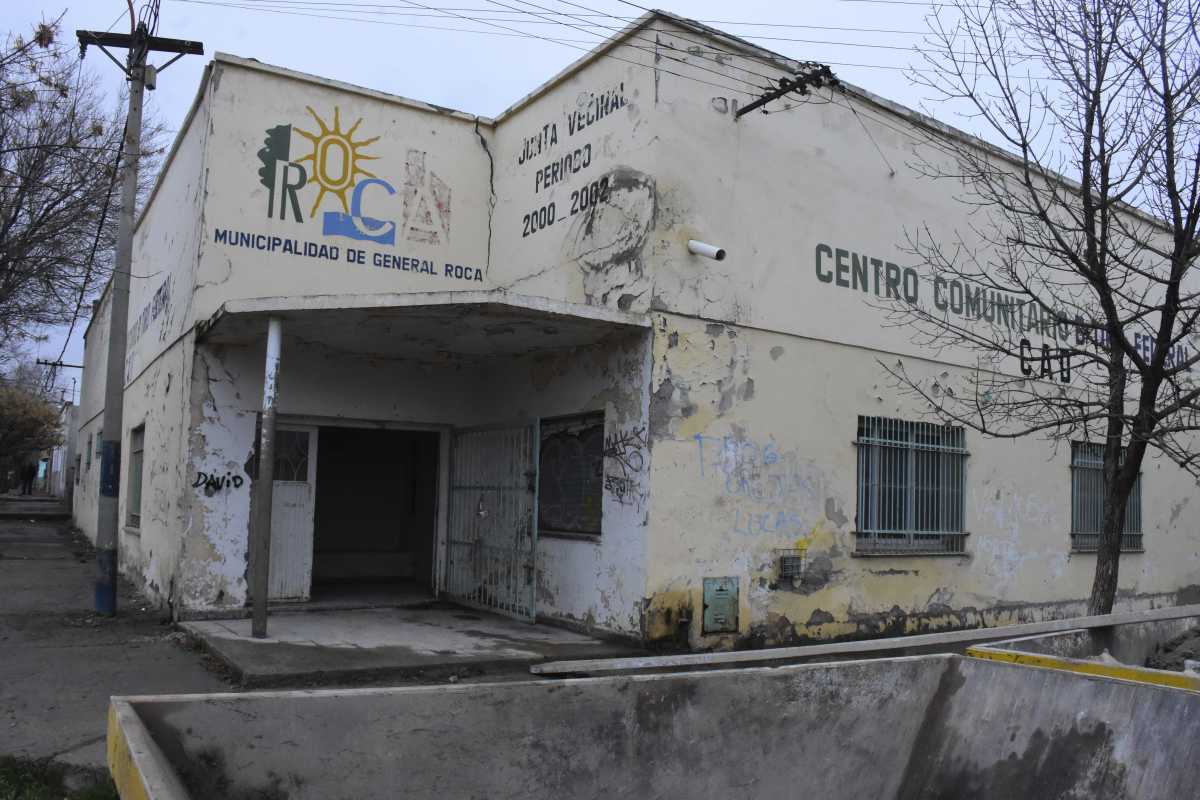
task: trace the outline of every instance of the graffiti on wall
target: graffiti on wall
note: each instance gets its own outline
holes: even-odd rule
[[[645,466],[645,452],[647,447],[646,426],[641,425],[614,431],[605,436],[603,445],[604,471],[604,490],[621,505],[636,505],[640,503],[641,495],[639,477]]]
[[[798,451],[780,449],[774,440],[759,441],[743,436],[714,437],[696,433],[698,474],[725,497],[734,501],[732,531],[737,534],[754,536],[773,535],[800,537],[808,535],[810,526],[806,523],[819,509],[824,490],[819,472],[813,464],[799,455]]]
[[[210,496],[219,491],[231,489],[240,489],[246,481],[242,476],[227,472],[223,475],[216,473],[210,473],[203,471],[198,471],[192,484],[192,488],[201,489]]]

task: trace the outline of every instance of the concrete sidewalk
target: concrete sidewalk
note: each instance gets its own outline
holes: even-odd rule
[[[69,520],[70,516],[68,509],[57,498],[39,495],[24,496],[10,493],[0,496],[0,520],[51,521]]]
[[[10,512],[8,519],[0,518],[0,685],[0,755],[54,758],[75,766],[103,767],[107,709],[110,695],[228,691],[228,684],[206,668],[201,654],[178,645],[187,638],[162,622],[159,614],[145,610],[136,593],[121,591],[117,618],[101,618],[92,614],[95,555],[85,540],[72,536],[65,523],[52,518],[66,513],[57,504],[35,501],[45,516],[32,518],[16,513],[28,504],[0,501],[0,512]]]
[[[251,639],[249,619],[182,622],[183,628],[204,642],[207,648],[228,665],[244,686],[258,687],[409,678],[434,679],[487,676],[488,681],[528,677],[529,665],[546,661],[619,657],[641,653],[635,646],[609,642],[554,627],[522,623],[501,616],[442,603],[422,608],[388,608],[272,614],[268,626],[269,639]]]

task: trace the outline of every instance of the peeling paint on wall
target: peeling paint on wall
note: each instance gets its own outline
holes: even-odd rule
[[[568,258],[578,264],[583,274],[583,290],[587,303],[629,310],[648,294],[650,284],[647,278],[644,251],[655,222],[657,197],[654,179],[647,174],[625,167],[618,167],[601,178],[606,189],[588,209],[577,216],[566,235],[564,246]]]

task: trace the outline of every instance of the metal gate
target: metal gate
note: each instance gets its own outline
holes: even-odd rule
[[[446,593],[459,602],[532,622],[535,617],[534,589],[536,558],[537,439],[534,426],[456,431],[454,435],[449,492],[449,518]]]

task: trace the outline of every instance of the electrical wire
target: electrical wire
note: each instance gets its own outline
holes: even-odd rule
[[[79,295],[73,315],[56,362],[61,362],[79,319],[79,314],[86,297],[87,288],[90,281],[101,236],[107,220],[107,216],[120,167],[127,130],[127,125],[123,130],[112,168],[112,174],[102,207],[101,215],[93,241],[85,269],[84,279],[80,285]],[[56,368],[51,366],[51,373]]]
[[[304,16],[344,21],[365,22],[372,24],[389,24],[400,27],[430,27],[393,22],[378,21],[278,10],[213,0],[174,0],[180,2],[212,6],[219,6],[294,16]],[[569,41],[520,30],[495,23],[453,13],[451,16],[468,21],[485,24],[502,29],[518,37],[546,41],[567,46],[591,55],[596,45],[604,42],[591,42],[589,46],[583,46]],[[747,81],[739,81],[755,91],[715,83],[660,67],[656,67],[660,72],[727,91],[754,97],[762,88]],[[597,56],[611,59],[642,68],[647,68],[646,64],[630,60],[611,53],[598,53]],[[461,32],[480,33],[476,30],[454,28],[450,31]],[[668,60],[693,66],[685,61],[667,56],[662,56]],[[720,73],[715,73],[724,78],[737,81],[739,79]],[[426,8],[430,7],[414,3],[417,7]]]
[[[726,25],[773,28],[831,30],[849,32],[876,33],[908,35],[925,35],[928,31],[909,30],[889,28],[875,28],[844,26],[828,26],[799,23],[786,23],[732,20],[706,20],[695,20],[706,25]],[[443,16],[439,14],[429,14],[414,10],[410,6],[388,3],[339,2],[335,0],[287,0],[292,6],[313,6],[334,7],[321,10],[344,9],[348,11],[362,9],[355,13],[383,13],[418,17]],[[440,7],[438,10],[480,13],[505,13],[494,9],[463,7]],[[619,20],[630,23],[642,16],[624,16],[596,11],[591,15]],[[548,12],[555,15],[570,16],[569,12]],[[385,11],[372,12],[367,9],[389,9]],[[271,0],[252,0],[252,2],[271,2]],[[642,6],[633,5],[640,10],[645,10]]]

